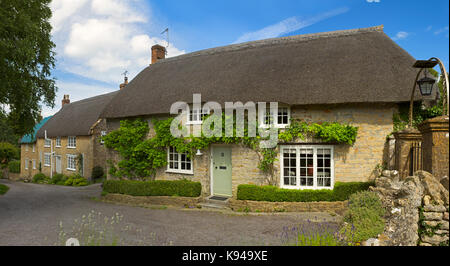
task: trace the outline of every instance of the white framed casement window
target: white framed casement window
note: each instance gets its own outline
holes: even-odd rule
[[[44,147],[51,147],[51,139],[44,139]]]
[[[25,170],[29,170],[28,169],[29,160],[27,159],[26,158],[24,162],[26,164],[24,166]]]
[[[32,161],[32,168],[35,169],[36,169],[36,161],[34,158]]]
[[[190,108],[189,113],[187,116],[187,124],[202,124],[204,118],[210,114],[210,109],[208,108]]]
[[[76,157],[78,156],[71,154],[67,154],[67,170],[74,171],[76,171]]]
[[[279,106],[277,111],[272,110],[268,107],[264,110],[259,110],[259,123],[261,127],[266,128],[272,126],[276,127],[277,128],[284,128],[288,126],[290,122],[290,108],[285,106]]]
[[[28,152],[28,148],[29,150],[28,145],[30,144],[25,144],[25,151]]]
[[[67,148],[76,148],[76,136],[68,136]]]
[[[32,151],[34,154],[35,150],[35,143],[33,143],[32,146]]]
[[[55,147],[61,147],[61,137],[56,137],[55,143]]]
[[[49,153],[44,153],[44,166],[51,166],[51,154]]]
[[[334,160],[333,156],[334,152],[334,147],[329,145],[284,145],[280,147],[280,185],[282,188],[297,189],[333,189],[334,185]]]
[[[179,173],[186,174],[193,174],[193,165],[191,157],[190,159],[187,153],[178,153],[174,147],[168,147],[168,161],[167,172]]]
[[[104,142],[103,137],[107,135],[107,131],[101,131],[100,144],[104,144]]]

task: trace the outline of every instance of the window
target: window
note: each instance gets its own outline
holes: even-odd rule
[[[29,161],[28,159],[25,159],[25,167],[23,167],[27,170],[28,169],[28,165]]]
[[[172,172],[189,174],[193,174],[192,166],[192,162],[191,158],[189,158],[187,153],[178,153],[174,147],[169,147],[168,150],[168,167],[167,171]]]
[[[32,168],[35,169],[36,169],[36,161],[34,158],[32,161]]]
[[[57,147],[61,147],[61,137],[57,137],[55,142],[55,146]]]
[[[45,139],[44,142],[44,147],[50,147],[51,145],[51,139]]]
[[[28,145],[30,144],[25,144],[25,151],[29,152],[28,151],[28,147],[29,149]]]
[[[76,148],[76,136],[69,136],[68,138],[68,142],[67,147],[70,148]]]
[[[210,114],[210,110],[201,108],[199,109],[196,108],[196,109],[191,108],[189,112],[189,113],[187,121],[188,124],[201,124],[203,120],[206,116]]]
[[[32,151],[34,154],[35,150],[35,144],[32,144]]]
[[[51,162],[51,154],[49,153],[45,153],[44,156],[44,166],[50,166]]]
[[[278,109],[276,113],[269,109],[271,108],[266,108],[264,113],[263,114],[261,109],[260,116],[260,123],[262,127],[267,127],[271,125],[275,125],[274,126],[279,128],[283,128],[289,125],[290,115],[290,109],[287,107],[278,107]]]
[[[101,131],[101,135],[100,142],[101,144],[105,144],[104,143],[103,137],[107,135],[107,132],[105,131]]]
[[[334,175],[333,148],[332,146],[310,146],[298,145],[296,146],[281,146],[281,186],[285,188],[304,189],[333,189]]]
[[[67,157],[67,169],[69,170],[76,171],[76,155],[74,155],[68,154]]]

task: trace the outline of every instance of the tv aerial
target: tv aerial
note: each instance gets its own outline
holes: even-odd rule
[[[166,38],[167,44],[166,49],[166,53],[167,55],[167,51],[169,46],[169,28],[167,28],[162,32],[160,33],[162,34],[166,33]]]

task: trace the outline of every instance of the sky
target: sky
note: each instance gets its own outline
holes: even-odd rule
[[[274,0],[164,0],[53,0],[51,7],[53,14],[51,21],[52,27],[52,38],[56,45],[56,67],[53,72],[58,89],[54,109],[43,105],[42,112],[43,117],[56,113],[61,107],[61,100],[64,94],[69,94],[72,102],[119,89],[119,84],[123,82],[123,72],[128,71],[129,81],[151,63],[151,46],[155,44],[167,45],[167,34],[160,34],[169,27],[168,57],[214,47],[261,39],[330,31],[370,27],[384,24],[384,32],[416,59],[440,58],[449,70],[449,0],[431,0],[427,1],[411,0]]]

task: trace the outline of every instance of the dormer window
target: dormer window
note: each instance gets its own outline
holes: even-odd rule
[[[260,123],[261,127],[268,127],[273,126],[277,128],[284,128],[289,125],[290,117],[290,108],[288,107],[278,107],[278,110],[275,112],[269,108],[265,109],[263,114],[262,109],[260,112]]]

